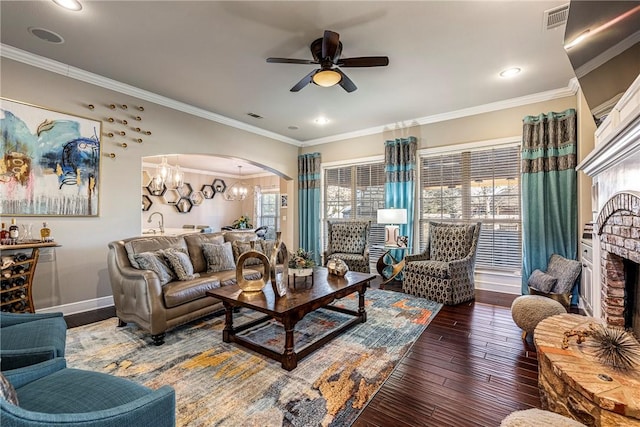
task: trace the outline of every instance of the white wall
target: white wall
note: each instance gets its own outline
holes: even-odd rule
[[[47,222],[60,246],[47,255],[36,271],[34,289],[35,304],[38,311],[53,306],[68,313],[80,311],[109,303],[111,291],[106,265],[108,242],[140,234],[143,215],[141,208],[141,171],[142,157],[169,153],[210,154],[241,158],[263,165],[288,177],[297,177],[298,147],[226,126],[147,102],[109,90],[10,60],[1,58],[0,96],[67,113],[103,120],[108,116],[106,105],[111,103],[144,106],[143,122],[144,128],[152,131],[152,135],[144,138],[143,144],[131,143],[126,150],[103,138],[102,152],[115,152],[116,159],[101,157],[100,211],[98,217],[46,217]],[[38,231],[43,218],[29,217],[18,217],[18,222],[31,222]],[[285,242],[293,247],[293,235],[284,236]],[[211,221],[227,221],[212,214],[207,219]],[[1,216],[1,221],[10,222],[10,216]],[[93,104],[97,107],[92,111],[87,108],[87,104]]]

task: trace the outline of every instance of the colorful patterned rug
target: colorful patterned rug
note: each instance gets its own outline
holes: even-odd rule
[[[134,325],[118,328],[115,318],[68,330],[67,359],[69,367],[99,371],[127,378],[155,389],[167,383],[176,389],[178,426],[349,426],[440,309],[441,304],[400,293],[374,289],[366,292],[367,322],[353,327],[301,361],[291,373],[282,369],[279,363],[234,344],[221,342],[225,316],[208,317],[168,332],[163,346],[151,346],[149,336]],[[312,340],[347,320],[344,314],[327,310],[319,310],[308,315],[296,325],[296,343]],[[250,338],[280,349],[282,342],[282,326],[275,321],[244,333]],[[234,318],[235,327],[259,315],[243,308]],[[337,301],[337,305],[357,310],[357,294]]]

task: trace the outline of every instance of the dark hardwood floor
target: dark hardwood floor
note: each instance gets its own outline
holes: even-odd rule
[[[513,322],[510,311],[511,302],[517,296],[476,290],[476,301],[455,306],[444,306],[361,414],[353,425],[358,427],[373,426],[499,426],[502,419],[515,410],[527,409],[540,406],[537,383],[538,368],[535,348],[531,342],[521,341],[521,331]]]
[[[540,406],[537,384],[538,365],[533,343],[521,341],[521,330],[513,323],[509,307],[516,296],[476,290],[476,301],[455,306],[444,306],[355,422],[353,426],[498,426],[503,418],[513,411]],[[66,317],[69,328],[113,317],[116,311],[111,307]],[[399,290],[399,285],[387,285],[384,289]],[[372,287],[379,287],[374,281]]]

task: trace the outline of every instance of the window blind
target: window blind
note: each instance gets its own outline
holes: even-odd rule
[[[429,156],[425,156],[420,159],[420,229],[419,236],[421,249],[425,247],[427,225],[430,220],[443,221],[457,223],[482,221],[482,227],[475,265],[491,269],[519,269],[521,265],[520,154],[519,146],[510,146]]]
[[[384,250],[371,247],[377,245],[384,245],[384,225],[376,225],[377,210],[384,207],[384,182],[385,178],[383,161],[375,163],[352,165],[328,169],[324,170],[324,212],[325,220],[343,219],[348,220],[371,220],[370,237],[370,263],[374,264],[382,254]],[[328,242],[326,221],[323,225],[324,245],[325,250]]]

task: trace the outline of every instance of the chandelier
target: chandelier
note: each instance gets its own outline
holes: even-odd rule
[[[239,180],[227,188],[224,194],[225,200],[230,201],[241,201],[246,199],[249,192],[247,184],[242,181],[242,166],[238,165],[239,173]]]
[[[156,168],[156,173],[152,180],[151,184],[154,190],[161,191],[163,186],[171,189],[182,188],[184,185],[184,173],[181,169],[176,160],[176,166],[171,166],[168,162],[166,157],[162,157],[161,163]]]

